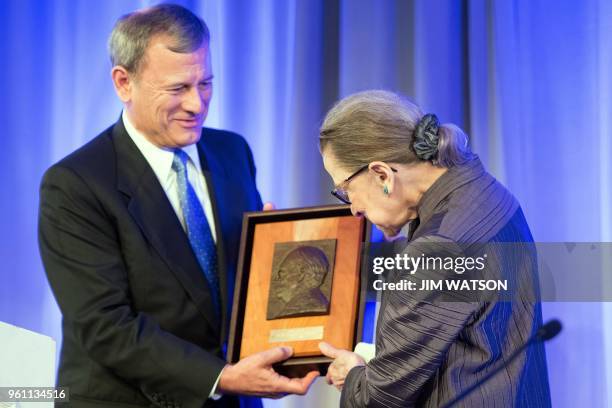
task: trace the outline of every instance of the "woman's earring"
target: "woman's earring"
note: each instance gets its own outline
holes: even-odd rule
[[[384,194],[388,196],[389,195],[389,191],[387,185],[384,185],[383,192]]]

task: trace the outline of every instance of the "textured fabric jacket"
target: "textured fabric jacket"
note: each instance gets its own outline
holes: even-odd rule
[[[408,290],[384,291],[376,331],[376,356],[364,367],[356,367],[349,372],[342,391],[341,407],[437,407],[449,401],[495,368],[533,335],[541,324],[541,309],[537,299],[537,270],[530,231],[519,205],[513,196],[484,169],[479,159],[475,158],[464,165],[451,168],[437,180],[423,196],[418,208],[418,219],[413,224],[410,240],[403,252],[418,257],[438,246],[447,251],[454,246],[464,251],[485,244],[488,252],[487,267],[496,271],[495,275],[509,278],[516,289],[507,301],[493,298],[461,302],[431,297],[419,297]],[[550,407],[550,399],[544,347],[541,343],[522,353],[516,360],[465,399],[459,406],[472,407]],[[502,243],[526,243],[520,251],[506,251]],[[389,274],[389,281],[400,281],[404,276],[399,272]],[[413,277],[425,272],[417,271]]]

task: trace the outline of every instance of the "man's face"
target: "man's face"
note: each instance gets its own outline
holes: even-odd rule
[[[127,113],[134,126],[146,136],[150,141],[159,146],[169,148],[181,147],[195,143],[199,140],[203,123],[207,115],[212,93],[212,70],[209,46],[205,43],[198,49],[191,53],[178,53],[171,51],[168,47],[173,41],[167,37],[157,37],[152,39],[145,53],[145,58],[136,76],[131,75],[129,91],[129,99],[126,103]]]

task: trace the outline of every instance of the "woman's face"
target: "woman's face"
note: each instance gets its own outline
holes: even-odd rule
[[[346,188],[353,215],[366,217],[389,237],[397,235],[402,227],[411,219],[416,218],[416,202],[414,206],[407,204],[399,178],[387,163],[380,162],[372,162],[369,168],[354,176],[348,183],[344,182],[352,173],[341,167],[329,148],[323,152],[324,167],[333,180],[334,186]],[[384,194],[386,185],[389,194]]]

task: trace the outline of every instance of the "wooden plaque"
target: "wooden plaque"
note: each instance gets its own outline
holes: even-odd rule
[[[351,350],[360,341],[365,300],[365,282],[360,277],[363,266],[362,246],[369,241],[370,225],[365,218],[352,216],[348,205],[341,205],[246,213],[244,217],[229,337],[227,358],[230,363],[235,363],[246,356],[278,346],[291,346],[294,351],[293,357],[274,368],[290,377],[301,376],[314,368],[324,375],[331,360],[320,353],[317,343],[325,341],[339,348]]]

